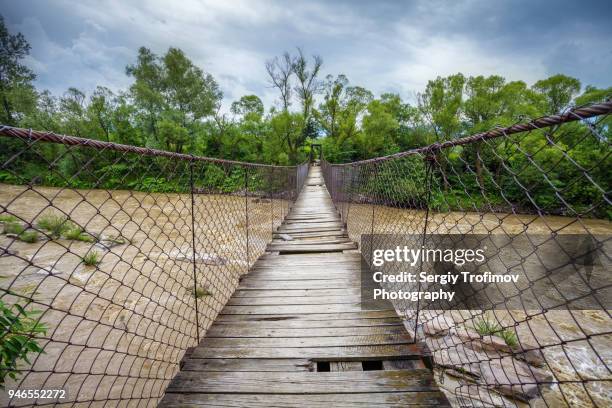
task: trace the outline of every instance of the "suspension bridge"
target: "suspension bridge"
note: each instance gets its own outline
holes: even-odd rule
[[[564,113],[364,161],[342,164],[315,161],[298,166],[273,166],[202,157],[0,125],[0,271],[0,299],[4,307],[41,325],[38,330],[19,334],[39,345],[45,353],[33,353],[6,378],[5,390],[66,389],[63,399],[19,398],[0,392],[1,406],[362,406],[515,406],[540,399],[543,406],[607,405],[611,377],[609,363],[611,317],[602,290],[609,290],[609,254],[600,258],[585,278],[574,258],[563,264],[566,279],[557,279],[559,269],[538,258],[541,244],[528,241],[520,251],[537,257],[517,262],[540,272],[528,285],[540,285],[568,294],[562,283],[580,288],[579,299],[560,298],[554,309],[544,305],[534,295],[531,306],[510,310],[511,295],[503,295],[502,304],[450,315],[442,303],[430,308],[394,300],[386,310],[361,310],[360,273],[364,259],[357,242],[364,234],[479,234],[503,236],[510,243],[525,232],[538,234],[554,245],[562,244],[561,235],[581,237],[608,251],[610,243],[610,138],[612,101],[568,109]],[[46,163],[47,174],[31,174],[28,163]],[[563,260],[563,250],[556,247],[552,259]],[[589,308],[573,303],[590,297]]]
[[[325,187],[319,166],[312,166],[304,186],[293,207],[266,250],[244,278],[199,345],[189,350],[181,364],[181,370],[167,388],[161,407],[204,406],[338,406],[448,406],[446,399],[436,386],[430,369],[426,368],[422,359],[422,351],[413,341],[393,309],[381,311],[362,311],[360,289],[360,257],[356,243],[351,241]]]

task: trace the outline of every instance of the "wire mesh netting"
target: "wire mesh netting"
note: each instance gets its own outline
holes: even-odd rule
[[[364,234],[376,237],[377,247],[393,248],[399,236],[409,248],[420,248],[435,244],[435,236],[457,237],[456,243],[472,235],[489,248],[482,269],[502,274],[519,271],[523,286],[498,286],[496,296],[489,296],[496,285],[453,287],[459,296],[472,302],[472,306],[459,307],[443,300],[431,301],[392,300],[397,311],[403,315],[417,342],[425,343],[431,354],[438,381],[455,404],[461,406],[608,406],[612,392],[611,360],[612,356],[612,321],[610,317],[610,241],[612,209],[609,194],[612,182],[610,138],[612,129],[612,102],[572,109],[562,114],[472,136],[439,143],[390,156],[344,164],[322,163],[326,185],[352,239],[358,241]],[[385,284],[393,290],[420,291],[434,288],[405,283]],[[431,274],[443,274],[435,265],[422,263],[416,266]],[[372,245],[362,245],[362,254],[371,267]],[[397,272],[407,267],[396,264]]]
[[[18,356],[22,350],[43,351],[28,354],[29,364],[16,364],[17,359],[3,356],[1,368],[6,390],[65,389],[64,398],[11,398],[3,391],[0,405],[53,405],[59,402],[68,406],[156,406],[187,348],[196,346],[238,285],[239,279],[264,251],[274,229],[282,222],[304,181],[308,165],[293,167],[259,165],[212,159],[6,127],[0,127],[0,300],[2,308],[2,343]],[[46,165],[44,175],[32,170],[31,162]]]

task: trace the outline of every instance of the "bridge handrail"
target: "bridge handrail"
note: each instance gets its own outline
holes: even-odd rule
[[[609,268],[612,231],[611,167],[612,101],[572,108],[567,112],[377,158],[341,164],[321,163],[326,185],[352,240],[361,241],[361,252],[365,264],[371,267],[374,249],[392,249],[405,243],[410,248],[448,248],[448,240],[460,248],[471,239],[488,247],[485,261],[479,269],[504,274],[518,271],[521,281],[514,287],[491,284],[478,287],[456,286],[458,301],[393,299],[392,303],[411,329],[415,340],[426,345],[432,354],[432,362],[441,382],[463,380],[449,391],[460,406],[515,406],[507,397],[525,401],[541,398],[546,406],[593,404],[600,407],[607,404],[604,389],[609,386],[611,368],[605,356],[610,350],[609,337],[612,333]],[[388,273],[425,271],[431,274],[444,274],[448,265],[420,261],[409,271],[403,264],[389,265]],[[385,289],[411,293],[437,289],[434,283],[386,283]]]

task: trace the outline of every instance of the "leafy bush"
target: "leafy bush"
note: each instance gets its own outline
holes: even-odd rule
[[[45,335],[47,331],[47,327],[43,324],[37,321],[34,317],[42,312],[35,310],[25,310],[23,306],[19,304],[7,305],[0,299],[0,386],[3,390],[7,376],[14,380],[18,378],[19,373],[18,364],[22,361],[31,364],[27,357],[29,353],[44,353],[37,340],[31,337],[38,335]]]
[[[13,184],[24,184],[25,182],[23,178],[15,176],[11,172],[4,170],[0,170],[0,183]]]

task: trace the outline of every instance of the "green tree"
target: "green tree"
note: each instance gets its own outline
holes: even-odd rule
[[[116,108],[116,98],[112,91],[106,87],[98,86],[94,91],[90,99],[87,109],[87,116],[92,125],[92,127],[99,139],[103,139],[109,142],[111,141],[111,133],[113,130],[114,112]]]
[[[555,114],[560,112],[569,106],[574,97],[578,94],[581,88],[580,80],[561,74],[557,74],[546,79],[538,81],[534,84],[533,89],[537,92],[543,95],[546,99],[546,109],[545,114]]]
[[[305,137],[302,131],[303,118],[301,114],[284,111],[272,116],[271,121],[271,126],[272,130],[276,136],[276,140],[284,147],[290,164],[297,164],[299,160],[299,152],[304,143]]]
[[[355,86],[349,86],[349,82],[345,75],[339,75],[335,78],[328,74],[323,86],[323,101],[313,113],[326,137],[324,143],[325,153],[328,160],[346,161],[355,158],[355,148],[360,130],[360,120],[366,110],[368,105],[373,99],[372,93],[364,88]]]
[[[382,100],[374,100],[367,106],[367,112],[363,118],[363,131],[360,145],[363,157],[373,157],[392,153],[397,151],[398,147],[395,143],[393,137],[399,129],[399,123],[390,110]]]
[[[320,92],[321,86],[318,76],[323,62],[322,58],[317,55],[313,56],[313,60],[312,67],[310,67],[302,49],[298,48],[298,54],[293,60],[293,65],[292,69],[295,75],[297,83],[295,87],[295,92],[302,107],[303,131],[305,139],[317,137],[317,127],[312,115],[315,95]]]
[[[217,109],[222,96],[217,84],[210,74],[205,73],[188,59],[182,51],[176,48],[170,48],[163,57],[158,57],[147,48],[141,47],[138,55],[136,64],[128,66],[126,70],[128,75],[134,77],[135,81],[130,88],[130,94],[137,109],[136,115],[147,137],[147,144],[181,152],[186,144],[183,135],[186,134],[182,130],[178,132],[176,137],[170,137],[169,129],[184,128],[191,140],[191,147],[196,145],[195,139],[199,128],[198,123],[204,118],[213,114]],[[160,130],[160,121],[163,121],[163,134]],[[168,122],[174,122],[173,126]]]
[[[91,134],[88,134],[86,125],[87,121],[86,114],[86,95],[81,91],[75,88],[69,88],[59,100],[59,114],[63,130],[64,133],[80,137],[91,137]]]
[[[3,18],[0,14],[0,97],[2,106],[0,112],[0,123],[13,126],[17,126],[25,115],[35,110],[36,106],[37,95],[32,82],[35,78],[35,73],[20,62],[29,54],[31,47],[23,35],[19,33],[13,35],[9,33]]]
[[[463,102],[463,97],[464,87],[466,79],[461,73],[444,78],[438,77],[434,80],[429,81],[423,94],[419,94],[419,107],[424,116],[429,122],[436,135],[438,141],[450,140],[458,136],[462,128],[461,117],[461,109]]]
[[[264,107],[263,103],[259,97],[255,95],[245,95],[238,100],[232,103],[230,110],[234,115],[242,116],[243,120],[248,121],[253,121],[257,122],[261,120],[263,116],[264,112]]]
[[[440,141],[449,140],[458,137],[462,128],[461,113],[461,109],[463,101],[463,93],[465,82],[465,77],[460,73],[444,78],[438,77],[434,80],[429,81],[423,94],[419,95],[419,110],[434,132],[436,141]],[[450,188],[446,169],[448,160],[446,156],[447,152],[436,152],[436,161],[442,178],[445,192]]]

